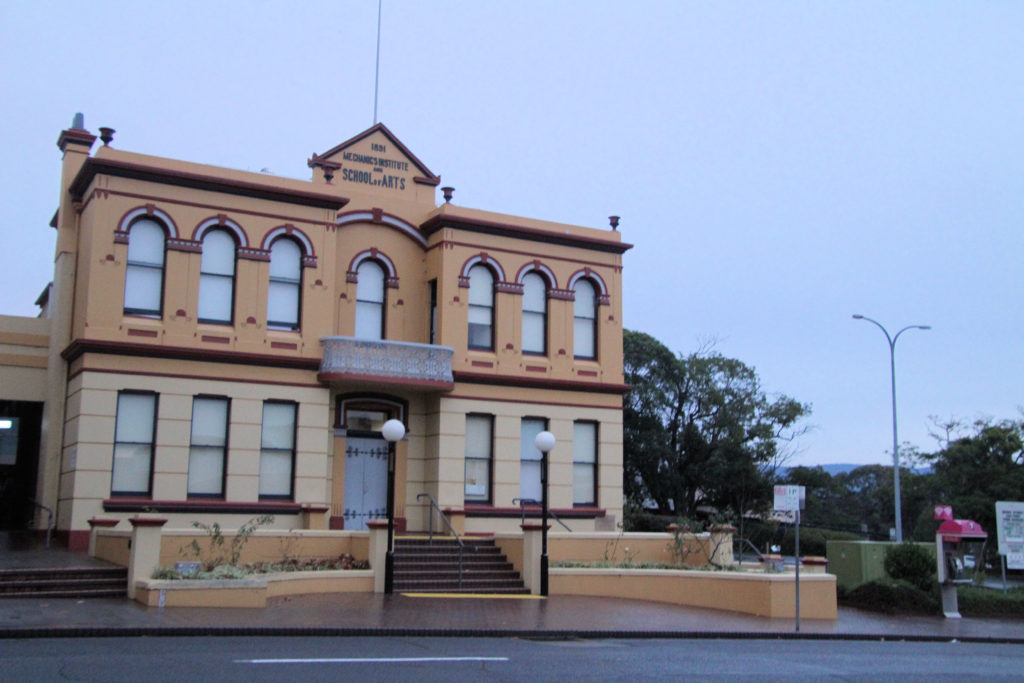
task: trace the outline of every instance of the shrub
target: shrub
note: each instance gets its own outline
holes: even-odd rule
[[[974,617],[989,616],[1006,616],[1024,618],[1024,588],[1017,588],[1008,591],[1004,594],[1001,590],[988,589],[966,585],[958,587],[958,604],[960,612],[965,615]]]
[[[674,518],[670,516],[657,514],[641,510],[632,509],[625,512],[623,523],[623,530],[634,532],[665,532],[669,524],[673,522]]]
[[[940,602],[937,595],[938,589],[936,583],[934,590],[926,592],[907,582],[897,580],[895,581],[873,581],[854,588],[846,594],[844,604],[867,610],[892,614],[908,613],[913,614],[937,614],[940,610]]]
[[[884,564],[884,568],[888,575],[894,579],[905,581],[926,592],[931,591],[936,582],[936,569],[934,556],[921,545],[907,542],[891,546],[886,549]]]
[[[246,544],[256,529],[260,527],[273,522],[274,516],[265,514],[249,520],[239,528],[225,548],[226,539],[219,524],[215,522],[209,525],[196,521],[192,521],[192,526],[206,533],[206,547],[201,546],[198,540],[194,540],[188,545],[180,549],[180,554],[202,561],[204,571],[211,571],[220,566],[232,566],[237,565]]]
[[[795,554],[795,528],[791,525],[744,520],[744,536],[763,553],[768,545],[779,545],[781,553],[788,555]],[[863,535],[847,532],[801,525],[800,534],[800,556],[815,555],[826,556],[826,544],[828,540],[863,540]]]

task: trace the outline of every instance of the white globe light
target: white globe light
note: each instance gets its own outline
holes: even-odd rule
[[[553,434],[548,431],[541,431],[535,438],[534,443],[537,449],[544,453],[550,452],[555,447],[556,440]]]
[[[391,419],[384,423],[381,430],[383,436],[385,440],[391,443],[397,442],[403,438],[405,434],[405,428],[402,422],[396,419]]]

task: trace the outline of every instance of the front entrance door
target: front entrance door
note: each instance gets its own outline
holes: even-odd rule
[[[384,439],[377,437],[358,437],[349,435],[347,439],[344,480],[344,528],[355,530],[367,529],[367,520],[387,517],[387,479],[388,445]]]

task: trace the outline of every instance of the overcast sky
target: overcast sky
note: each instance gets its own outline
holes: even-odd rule
[[[459,205],[602,228],[617,213],[623,238],[636,246],[625,255],[624,322],[684,354],[715,338],[718,351],[756,367],[765,388],[813,404],[812,426],[792,464],[891,462],[889,347],[880,329],[850,316],[861,312],[895,331],[907,324],[932,324],[932,331],[910,330],[898,340],[896,357],[900,439],[930,451],[929,418],[1019,417],[1024,398],[1024,2],[1002,2],[441,2],[384,0],[378,117],[455,193]],[[0,252],[0,314],[35,315],[34,300],[51,278],[60,158],[54,141],[79,110],[88,129],[113,126],[120,149],[308,179],[306,159],[372,126],[377,2],[9,2],[0,3],[0,128],[9,138],[0,174],[4,248]]]

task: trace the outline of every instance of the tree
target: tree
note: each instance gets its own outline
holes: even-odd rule
[[[796,425],[810,410],[808,406],[785,396],[769,397],[762,389],[755,370],[741,362],[703,349],[688,355],[676,355],[650,335],[626,330],[624,337],[625,380],[632,387],[624,399],[624,446],[625,494],[634,506],[655,505],[659,512],[694,517],[702,505],[743,513],[764,508],[769,501],[775,470],[787,453],[784,445],[806,430]]]
[[[1002,500],[1020,500],[1024,494],[1024,420],[1004,420],[996,423],[984,420],[976,422],[971,435],[951,437],[940,450],[926,457],[933,465],[935,503],[952,504],[956,518],[976,520],[991,536],[995,531],[995,502]]]
[[[830,529],[857,532],[861,531],[860,520],[853,516],[845,500],[847,490],[836,477],[832,476],[820,466],[814,467],[794,467],[789,470],[785,480],[787,484],[804,486],[806,495],[805,508],[801,515],[801,520],[804,525]]]

